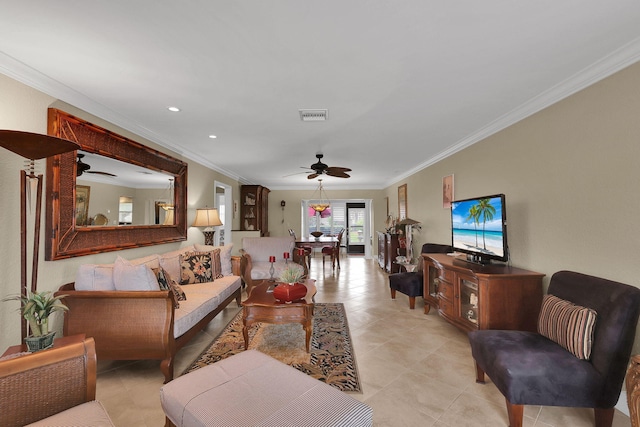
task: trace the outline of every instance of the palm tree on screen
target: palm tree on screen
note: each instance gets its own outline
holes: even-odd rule
[[[478,227],[480,215],[478,207],[478,205],[473,205],[469,210],[468,217],[465,219],[468,221],[473,219],[475,231],[475,241],[476,239],[475,245],[477,248],[478,244],[477,227]]]
[[[487,220],[492,220],[496,212],[495,207],[491,203],[490,199],[486,198],[487,199],[480,199],[478,204],[474,206],[478,208],[478,217],[482,216],[483,220],[483,229],[482,233],[483,237],[483,247],[486,251],[485,231],[485,227]]]

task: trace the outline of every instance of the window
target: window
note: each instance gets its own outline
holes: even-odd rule
[[[325,235],[330,235],[337,236],[340,230],[346,227],[346,204],[343,202],[331,202],[331,206],[325,211],[318,215],[312,208],[308,207],[310,201],[304,204],[307,212],[306,223],[306,234],[312,231],[320,230]]]
[[[124,196],[119,197],[119,225],[132,225],[133,207],[133,198]]]

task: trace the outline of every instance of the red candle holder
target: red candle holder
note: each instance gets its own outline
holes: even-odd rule
[[[274,263],[276,261],[276,257],[274,256],[270,256],[269,258],[269,262]]]

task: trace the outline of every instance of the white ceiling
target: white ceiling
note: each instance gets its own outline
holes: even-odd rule
[[[314,164],[316,151],[324,153],[324,164],[353,168],[350,179],[326,177],[325,188],[381,189],[640,59],[640,2],[636,0],[413,0],[391,1],[372,0],[172,1],[0,0],[0,72],[246,183],[258,183],[273,189],[314,188],[301,167]],[[327,108],[330,116],[327,122],[301,123],[298,109]],[[167,111],[168,105],[181,107],[179,114]]]

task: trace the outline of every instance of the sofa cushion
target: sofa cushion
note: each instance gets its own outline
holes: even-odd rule
[[[79,267],[76,273],[75,284],[75,289],[79,291],[95,290],[100,291],[111,291],[116,290],[113,278],[113,264],[84,264]]]
[[[113,277],[116,290],[135,291],[145,291],[160,290],[157,279],[151,268],[144,264],[138,265],[134,265],[130,262],[122,257],[118,256],[114,265]]]
[[[26,426],[31,427],[72,426],[82,427],[99,426],[105,427],[114,425],[103,405],[98,401],[94,400],[78,405],[39,421]]]
[[[213,281],[212,268],[212,261],[211,252],[188,252],[180,255],[181,276],[180,284],[184,285],[196,283],[204,283]]]
[[[175,311],[174,330],[174,337],[177,338],[186,332],[201,319],[214,310],[227,298],[240,288],[241,284],[241,279],[237,276],[226,276],[209,283],[192,284],[182,287],[186,295],[186,301],[180,302],[180,309]]]
[[[192,245],[180,249],[159,255],[159,265],[163,268],[168,272],[170,276],[176,280],[179,280],[181,276],[180,255],[186,252],[191,252],[195,250],[194,246]]]
[[[269,256],[275,256],[278,261],[283,260],[283,253],[287,252],[291,254],[295,244],[295,239],[291,236],[285,237],[246,237],[242,239],[243,250],[249,254],[252,259],[252,263],[261,262],[269,262]]]
[[[159,261],[159,257],[156,253],[151,255],[147,256],[130,260],[131,265],[147,265],[147,266],[152,269],[161,267],[160,266]]]
[[[195,250],[201,252],[212,251],[216,249],[220,249],[220,258],[222,271],[222,275],[227,276],[233,275],[232,268],[231,258],[231,254],[233,247],[233,243],[222,246],[213,246],[209,245],[195,244]]]
[[[589,308],[583,307],[557,297],[553,295],[548,294],[544,297],[538,321],[538,332],[542,335],[559,344],[579,359],[589,359],[591,354],[594,329],[597,315],[595,311]]]

